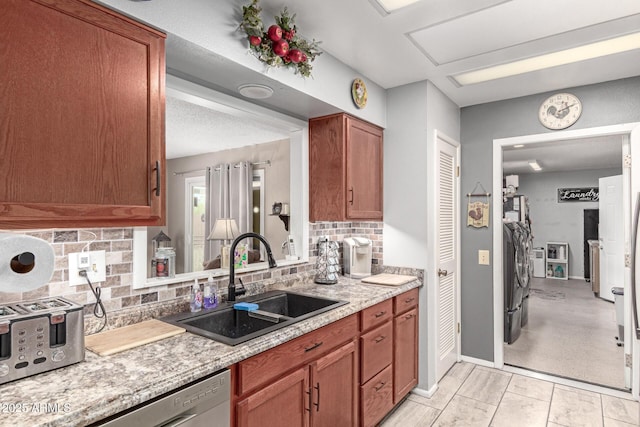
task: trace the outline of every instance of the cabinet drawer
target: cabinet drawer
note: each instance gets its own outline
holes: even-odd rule
[[[361,331],[365,331],[373,327],[383,323],[390,319],[392,316],[392,299],[389,299],[366,309],[361,311]]]
[[[238,366],[238,395],[242,395],[268,382],[295,367],[316,358],[342,343],[351,339],[357,335],[357,315],[352,315],[281,345],[240,362]]]
[[[365,383],[372,377],[386,367],[391,364],[393,355],[393,329],[392,322],[390,321],[383,325],[367,333],[362,335],[360,339],[362,359],[361,366],[361,383]]]
[[[418,305],[418,300],[419,290],[420,289],[416,288],[394,297],[394,313],[398,314]]]
[[[393,407],[392,368],[390,365],[364,385],[360,387],[362,407],[361,419],[363,426],[367,427],[376,425]]]

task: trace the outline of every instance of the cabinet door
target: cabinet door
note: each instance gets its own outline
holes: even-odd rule
[[[244,399],[238,402],[236,406],[237,427],[307,427],[309,418],[309,408],[311,396],[308,389],[309,385],[309,374],[308,365],[303,368],[299,369]]]
[[[26,228],[161,224],[164,198],[164,35],[87,0],[3,0],[0,21],[0,37],[3,41],[0,51],[0,64],[12,64],[0,70],[0,216],[0,228]]]
[[[405,313],[397,316],[394,318],[394,382],[394,404],[400,401],[418,382],[418,316],[417,307]]]
[[[345,127],[345,120],[343,115],[339,114],[309,120],[309,203],[310,207],[309,216],[310,221],[343,221],[346,215],[345,208],[345,140],[346,136]]]
[[[312,393],[311,416],[311,427],[317,427],[356,426],[358,413],[358,390],[357,365],[358,361],[357,348],[355,342],[351,342],[319,359],[311,364],[311,381]]]
[[[383,197],[383,140],[382,129],[352,118],[348,118],[347,135],[347,219],[382,219]]]

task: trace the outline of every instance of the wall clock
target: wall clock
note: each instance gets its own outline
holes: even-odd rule
[[[568,93],[558,93],[545,100],[540,107],[538,115],[541,123],[547,128],[557,130],[569,127],[577,121],[582,112],[582,107],[581,103],[577,97]]]

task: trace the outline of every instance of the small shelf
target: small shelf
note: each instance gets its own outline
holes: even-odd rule
[[[289,223],[290,215],[275,214],[271,214],[268,216],[278,216],[283,222],[285,227],[285,231],[289,231]]]
[[[564,242],[546,242],[546,254],[545,277],[551,279],[564,280],[568,280],[569,276],[569,262],[568,258],[569,254],[569,250],[568,243]]]

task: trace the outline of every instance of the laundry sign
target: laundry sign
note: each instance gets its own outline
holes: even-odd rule
[[[558,202],[594,202],[599,201],[599,187],[589,187],[585,188],[558,188]]]

